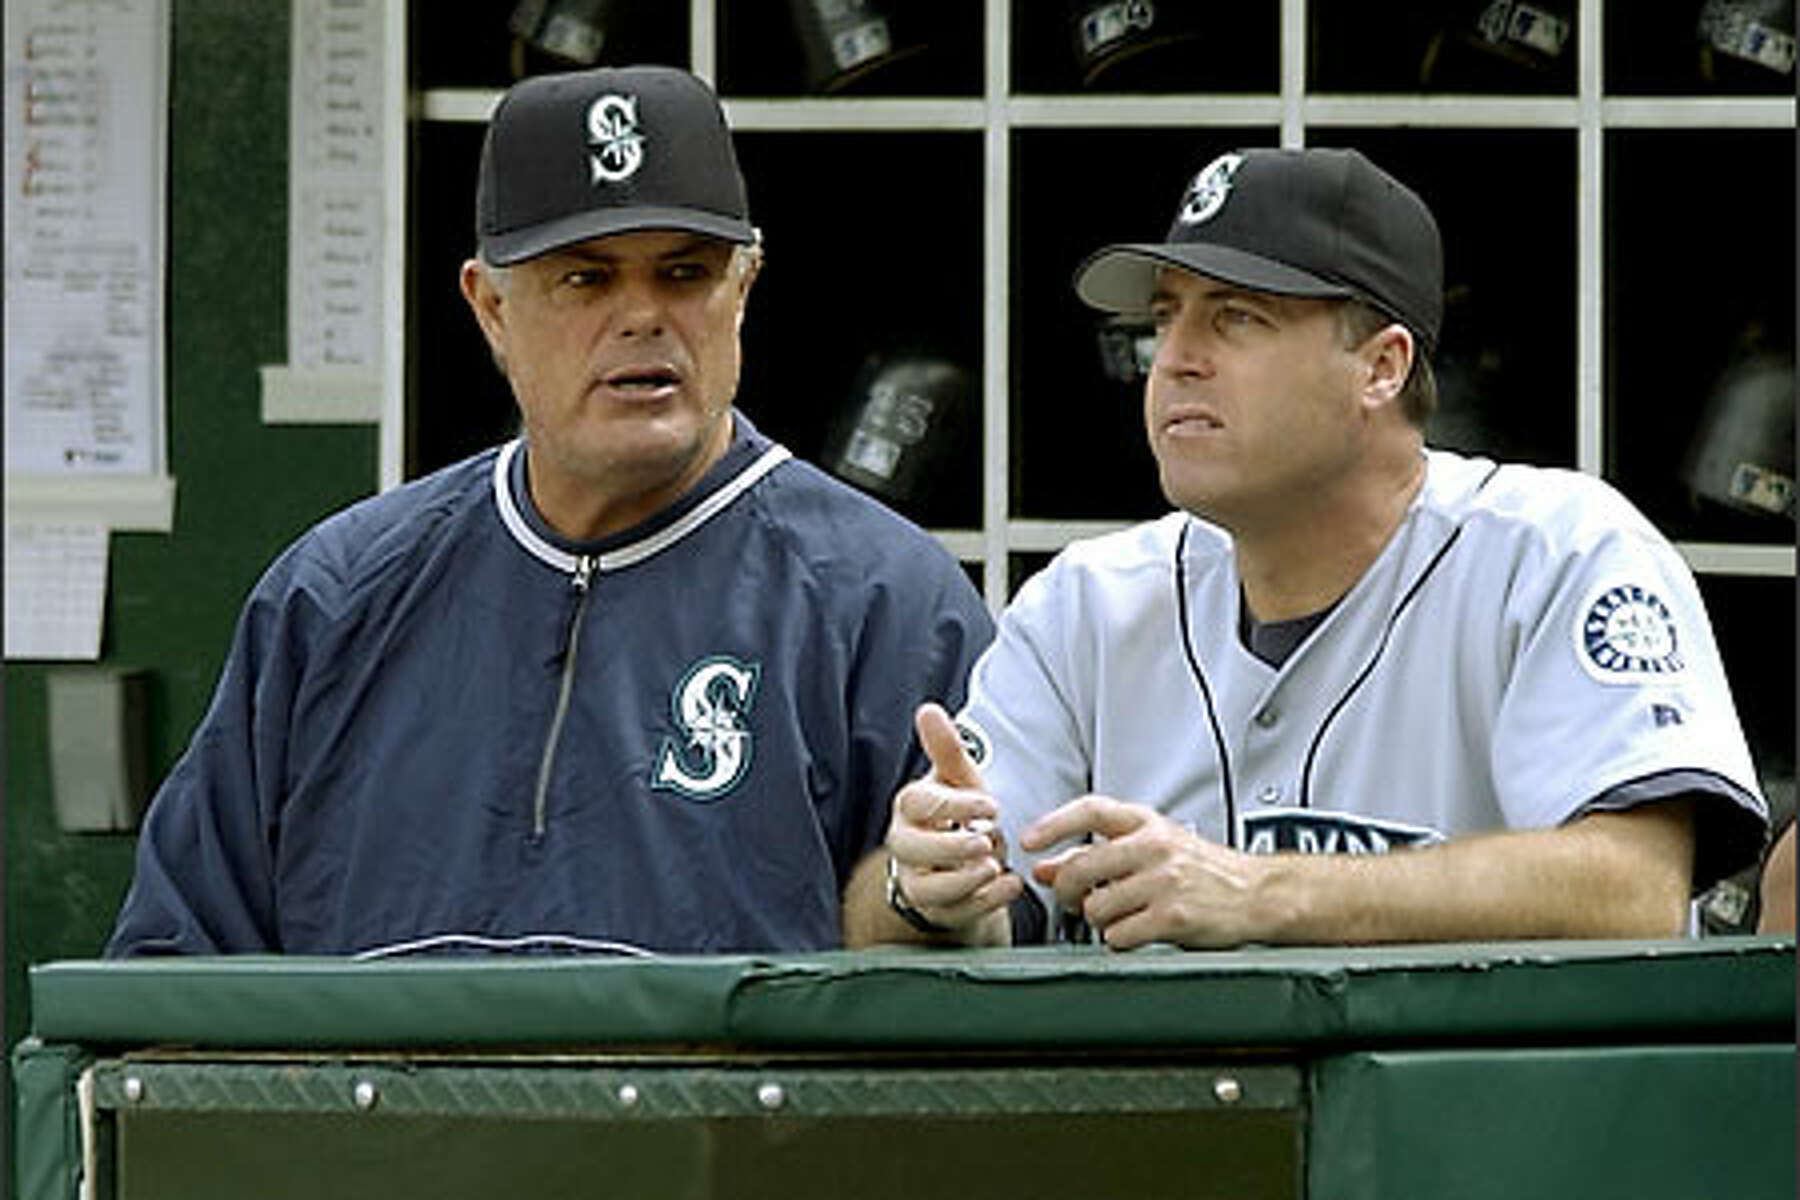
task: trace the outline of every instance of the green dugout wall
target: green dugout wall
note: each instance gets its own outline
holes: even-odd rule
[[[143,672],[147,683],[149,776],[154,784],[166,775],[208,703],[242,600],[262,569],[281,547],[315,520],[376,489],[377,447],[374,426],[264,425],[260,415],[259,367],[286,362],[289,6],[236,0],[170,0],[166,301],[168,467],[177,484],[173,532],[112,534],[101,666]],[[132,834],[67,834],[56,825],[47,744],[45,662],[7,662],[5,666],[4,869],[5,1029],[9,1046],[29,1028],[28,963],[98,954],[131,877]]]
[[[1790,939],[1721,939],[1709,942],[1570,943],[1113,955],[1095,948],[949,952],[890,951],[759,958],[443,960],[384,963],[296,959],[51,963],[32,970],[34,1036],[14,1049],[22,1140],[18,1194],[31,1200],[257,1197],[760,1196],[1304,1197],[1313,1200],[1556,1198],[1787,1200],[1795,1194],[1794,942]]]

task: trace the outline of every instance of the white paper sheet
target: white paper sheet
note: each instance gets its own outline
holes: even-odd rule
[[[4,658],[9,659],[95,660],[100,654],[107,577],[108,529],[97,523],[47,523],[7,520],[4,549]]]
[[[292,73],[290,86],[289,367],[295,369],[365,369],[377,394],[382,382],[385,204],[384,70],[385,0],[294,0]]]
[[[164,473],[162,346],[167,24],[166,0],[5,0],[5,430],[7,471],[66,477]]]

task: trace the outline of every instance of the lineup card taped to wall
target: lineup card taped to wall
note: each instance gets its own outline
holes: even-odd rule
[[[7,471],[70,477],[164,472],[163,253],[168,21],[166,0],[5,0],[5,427]]]
[[[293,51],[290,89],[289,368],[363,373],[378,390],[382,363],[385,204],[384,87],[384,0],[294,0]]]
[[[108,523],[75,513],[96,508],[131,525],[167,526],[173,486],[166,476],[163,359],[168,0],[6,0],[4,42],[5,295],[4,406],[6,490],[4,654],[7,659],[92,660],[100,655],[107,573]],[[29,516],[13,502],[30,489],[39,497]]]

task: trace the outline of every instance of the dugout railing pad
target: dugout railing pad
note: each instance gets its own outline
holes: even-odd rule
[[[31,969],[32,1036],[13,1050],[19,1195],[34,1200],[415,1195],[925,1196],[953,1191],[1041,1196],[1499,1197],[1560,1195],[1657,1197],[1794,1195],[1795,968],[1791,938],[1588,942],[1114,954],[1088,947],[980,951],[888,950],[785,956],[426,959],[229,958],[44,964]]]

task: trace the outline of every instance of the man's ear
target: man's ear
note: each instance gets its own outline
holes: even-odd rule
[[[471,309],[488,343],[492,354],[503,373],[506,368],[503,348],[505,339],[504,291],[486,268],[476,259],[470,258],[462,264],[459,278],[460,290]]]
[[[1417,349],[1412,332],[1398,322],[1389,324],[1368,339],[1360,349],[1367,371],[1363,392],[1365,402],[1372,407],[1396,402],[1407,382]]]
[[[736,324],[740,332],[747,312],[748,297],[763,265],[764,253],[760,244],[748,250],[742,250],[735,252],[742,257],[737,265],[737,315]]]
[[[746,260],[742,269],[741,294],[747,296],[752,286],[760,274],[765,260],[765,252],[759,244],[749,250],[741,252]]]

